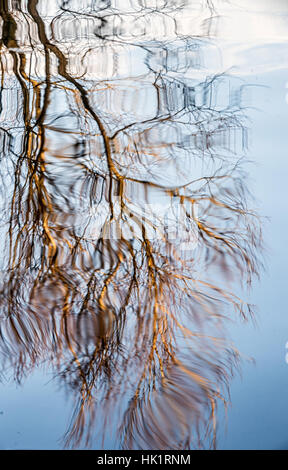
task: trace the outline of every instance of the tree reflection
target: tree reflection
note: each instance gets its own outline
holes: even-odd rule
[[[231,100],[220,106],[216,98],[218,89],[225,85],[225,75],[198,80],[185,76],[201,58],[201,40],[179,34],[177,14],[187,5],[182,1],[129,1],[121,11],[117,1],[64,1],[59,3],[52,18],[46,15],[44,1],[4,1],[0,2],[2,24],[1,56],[1,165],[2,187],[1,230],[4,249],[1,261],[1,315],[0,332],[3,370],[12,368],[19,382],[44,361],[53,366],[59,380],[75,398],[75,410],[64,440],[67,446],[88,446],[101,436],[105,447],[106,431],[112,433],[116,446],[123,448],[182,448],[216,446],[216,411],[218,402],[226,400],[230,377],[238,359],[238,352],[226,342],[222,328],[233,309],[245,319],[251,315],[251,307],[226,288],[231,279],[249,281],[258,271],[258,254],[261,241],[257,217],[248,209],[245,179],[238,153],[246,144],[245,117],[238,102]],[[156,206],[159,202],[170,208],[178,236],[157,223]],[[196,232],[198,242],[196,248],[183,254],[181,234]],[[123,67],[130,53],[144,66],[140,72]],[[162,33],[153,39],[155,16]]]

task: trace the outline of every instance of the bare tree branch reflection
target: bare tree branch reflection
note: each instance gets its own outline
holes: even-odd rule
[[[70,426],[65,435],[65,446],[89,446],[101,435],[105,447],[106,431],[114,433],[115,445],[124,448],[182,448],[216,446],[216,423],[217,403],[226,401],[230,378],[238,359],[238,352],[228,345],[222,328],[234,309],[244,320],[252,314],[251,307],[225,286],[244,280],[249,282],[259,268],[260,229],[257,217],[248,207],[249,196],[238,152],[243,153],[246,142],[245,115],[237,101],[217,105],[217,90],[225,84],[225,75],[196,80],[186,75],[201,58],[201,40],[179,34],[178,15],[190,2],[129,0],[120,11],[119,1],[62,1],[52,7],[53,18],[45,13],[45,1],[4,1],[0,2],[2,23],[1,56],[1,231],[3,250],[1,261],[1,349],[3,370],[12,369],[18,382],[44,361],[53,365],[59,380],[75,397],[75,407]],[[157,224],[156,203],[182,210],[181,219],[175,218],[177,230],[197,233],[198,241],[196,248],[183,254],[182,240]],[[143,64],[142,71],[129,71],[128,53]],[[156,22],[160,31],[158,38],[152,36]],[[151,240],[150,231],[158,235]]]

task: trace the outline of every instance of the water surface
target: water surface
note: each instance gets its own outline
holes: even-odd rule
[[[263,247],[278,239],[279,229],[275,220],[283,214],[275,186],[279,173],[270,169],[282,166],[285,131],[279,124],[287,111],[285,99],[285,56],[287,51],[286,2],[241,2],[144,1],[140,0],[115,1],[5,1],[0,2],[1,28],[1,54],[0,132],[1,144],[1,314],[0,325],[1,383],[0,448],[57,448],[174,449],[261,446],[268,448],[286,440],[283,420],[277,418],[278,404],[267,423],[276,426],[261,437],[261,421],[270,391],[267,376],[260,373],[267,364],[265,352],[276,344],[270,334],[272,325],[285,327],[282,302],[276,316],[267,315],[268,300],[276,296],[268,289],[263,267]],[[270,356],[274,382],[285,383],[285,339],[276,338],[283,357]],[[259,378],[249,393],[251,370],[241,358],[243,354],[255,357]],[[272,213],[267,180],[276,182],[272,195],[275,224],[269,230],[261,217]],[[275,252],[281,266],[271,268],[275,283],[283,269],[280,252]],[[261,390],[261,396],[247,418],[250,398]],[[253,329],[256,303],[258,307],[258,322],[263,333]],[[242,366],[243,383],[232,379]],[[228,408],[227,434],[223,413]],[[250,425],[254,415],[259,426]],[[251,433],[259,438],[246,440]],[[285,298],[283,289],[276,297]]]

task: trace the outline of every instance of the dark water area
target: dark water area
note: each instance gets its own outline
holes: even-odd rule
[[[281,217],[283,210],[268,202],[279,200],[275,184],[268,198],[268,181],[277,181],[272,168],[282,166],[286,132],[284,122],[287,105],[285,101],[285,64],[288,35],[286,23],[288,9],[284,0],[255,2],[253,9],[248,2],[173,0],[94,0],[80,1],[4,0],[0,2],[1,29],[0,40],[0,227],[1,233],[0,290],[0,448],[51,449],[197,449],[246,447],[247,420],[242,412],[228,415],[236,402],[236,410],[248,409],[249,397],[243,398],[252,373],[244,357],[253,356],[261,376],[250,394],[259,389],[263,396],[254,408],[259,430],[266,396],[272,397],[262,372],[263,349],[254,322],[264,325],[265,348],[272,347],[271,325],[285,332],[283,302],[273,320],[265,311],[270,296],[279,298],[278,293],[268,292],[271,285],[263,268],[267,254],[275,284],[283,269],[280,247],[286,246],[283,238],[278,242],[280,267],[271,263],[269,251],[279,232],[264,216]],[[272,380],[285,383],[285,337],[274,336],[281,351],[271,366],[276,373]],[[285,422],[277,429],[277,418],[272,439],[250,441],[257,448],[281,445]],[[242,386],[238,382],[242,369]]]

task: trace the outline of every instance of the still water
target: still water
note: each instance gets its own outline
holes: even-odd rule
[[[288,76],[288,6],[285,0],[230,1],[154,0],[50,0],[4,0],[0,2],[1,27],[0,150],[0,228],[1,232],[0,279],[0,449],[50,449],[69,448],[118,449],[287,448],[288,442],[286,393],[288,366],[285,361],[288,326],[286,311],[286,236]]]

